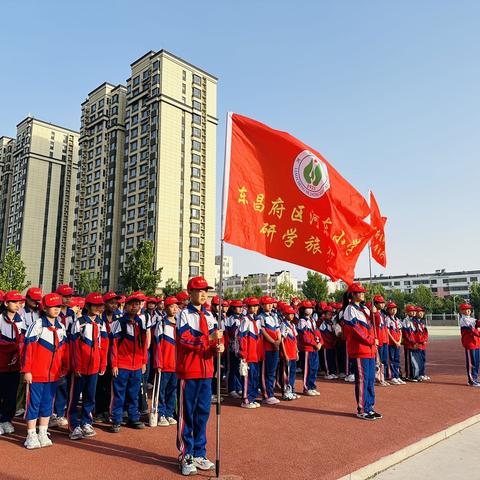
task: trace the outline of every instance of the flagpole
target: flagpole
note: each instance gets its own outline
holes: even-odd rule
[[[218,327],[220,330],[223,312],[223,271],[224,249],[224,235],[226,208],[227,202],[229,176],[230,160],[231,134],[231,113],[227,111],[226,118],[225,149],[224,150],[224,165],[222,191],[221,210],[221,227],[220,250],[220,263],[219,276],[218,295],[219,299],[218,314]],[[218,351],[216,360],[217,364],[217,371],[216,394],[217,398],[216,407],[216,462],[215,467],[216,477],[219,478],[221,465],[221,440],[220,436],[221,402],[221,353]]]

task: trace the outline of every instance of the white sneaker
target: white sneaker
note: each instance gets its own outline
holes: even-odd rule
[[[180,466],[182,475],[186,476],[195,475],[197,474],[197,469],[194,463],[193,456],[191,455],[185,455],[185,456],[182,460]]]
[[[255,404],[253,403],[248,403],[242,402],[241,407],[244,408],[249,409],[253,409],[257,408]]]
[[[56,417],[56,426],[60,427],[67,426],[68,424],[68,420],[64,417]]]
[[[158,426],[169,426],[170,424],[166,418],[165,416],[161,416],[158,421]]]
[[[78,440],[82,439],[84,435],[83,432],[82,428],[79,426],[77,426],[73,431],[69,433],[69,438],[72,440]]]
[[[398,380],[395,378],[393,378],[390,380],[390,384],[397,385],[399,384]]]
[[[47,432],[43,433],[39,433],[38,436],[38,440],[42,448],[44,447],[48,447],[53,445],[53,443],[49,437],[49,433]]]
[[[255,401],[256,402],[253,402],[251,403],[255,405],[255,408],[257,408],[261,407],[261,404],[260,403]]]
[[[34,449],[41,448],[41,446],[37,433],[35,432],[36,433],[28,434],[24,443],[25,448],[30,449]]]
[[[312,391],[315,396],[319,396],[320,394],[321,393],[316,390],[312,390]]]
[[[229,392],[229,397],[237,399],[240,399],[241,398],[241,394],[240,396],[236,391],[231,391],[233,392]]]
[[[193,459],[193,463],[195,467],[201,470],[211,470],[215,468],[215,466],[213,462],[204,457],[194,457]]]
[[[314,391],[312,390],[304,390],[304,395],[309,396],[316,396],[316,394],[312,392]]]
[[[167,417],[167,422],[168,420],[169,425],[176,425],[177,423],[177,421],[172,417]]]
[[[338,376],[338,378],[343,379],[346,377],[345,373],[340,373]]]
[[[327,380],[333,380],[334,378],[334,376],[330,374],[328,376],[327,374],[324,378]]]
[[[398,379],[400,384],[402,385],[406,385],[408,383],[406,382],[399,378],[400,379]]]
[[[93,425],[87,424],[86,424],[82,426],[83,435],[86,437],[91,437],[96,435],[96,432],[92,426]]]
[[[2,431],[2,433],[9,434],[14,433],[15,431],[15,429],[12,423],[10,422],[2,422],[4,423],[0,423],[0,428]]]
[[[332,379],[337,379],[340,377],[335,374],[330,375],[334,378]]]
[[[4,434],[5,433],[3,429],[2,424],[0,424],[0,435]]]
[[[281,401],[274,397],[270,397],[264,400],[263,399],[263,403],[270,405],[275,405],[279,403]]]
[[[346,377],[345,378],[344,380],[348,382],[353,383],[355,382],[355,378],[354,374],[351,374]]]
[[[21,408],[15,412],[15,417],[20,417],[24,415],[25,411],[25,409],[23,408]]]

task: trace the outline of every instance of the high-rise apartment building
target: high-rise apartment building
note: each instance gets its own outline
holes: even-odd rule
[[[7,222],[11,196],[12,178],[12,174],[13,154],[15,146],[15,140],[9,137],[3,136],[0,139],[0,258],[3,258],[5,252],[8,222]]]
[[[67,282],[70,277],[75,199],[75,182],[78,166],[78,132],[73,131],[32,117],[28,117],[17,125],[17,135],[15,141],[10,139],[9,145],[13,143],[14,147],[9,158],[10,166],[8,171],[11,181],[6,208],[1,210],[4,215],[2,243],[5,249],[8,245],[13,244],[25,263],[27,278],[32,284],[40,286],[47,290],[55,288],[59,283]]]
[[[80,138],[80,164],[76,187],[77,193],[75,216],[75,227],[76,231],[72,262],[72,274],[75,285],[79,284],[81,273],[100,277],[104,290],[115,287],[118,279],[121,212],[122,208],[122,190],[124,157],[126,88],[121,85],[114,86],[108,83],[103,83],[89,94],[82,107]]]
[[[153,241],[155,248],[155,268],[162,268],[162,281],[172,278],[185,285],[189,276],[203,274],[212,284],[215,279],[215,188],[216,166],[216,78],[166,51],[156,52],[149,52],[131,64],[131,76],[127,80],[123,115],[118,115],[115,141],[112,141],[112,114],[114,89],[124,88],[104,84],[90,94],[82,106],[84,110],[104,99],[103,120],[82,114],[82,157],[81,175],[85,175],[85,162],[93,161],[93,172],[100,168],[99,186],[87,191],[89,183],[81,179],[79,187],[79,204],[77,218],[76,255],[81,252],[81,260],[75,258],[74,278],[78,280],[81,271],[102,273],[103,288],[118,288],[119,273],[129,255],[143,239]],[[103,231],[92,232],[91,219],[87,232],[85,216],[97,195],[99,203],[98,215],[102,215]],[[98,136],[97,127],[91,121],[110,123],[108,140]],[[112,204],[111,234],[106,228],[109,220],[104,216],[111,200]],[[102,182],[102,170],[109,173],[114,162],[116,168],[113,176]],[[96,140],[104,143],[97,153]],[[116,157],[112,164],[111,157],[116,148]],[[117,108],[123,109],[120,100]],[[101,228],[98,220],[95,228]]]

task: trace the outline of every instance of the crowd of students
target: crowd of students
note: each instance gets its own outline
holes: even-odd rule
[[[23,412],[27,425],[26,449],[52,446],[48,426],[68,426],[70,440],[95,436],[94,421],[110,422],[113,434],[119,432],[123,423],[134,429],[145,428],[140,415],[148,413],[147,390],[158,380],[158,427],[176,426],[181,472],[186,476],[215,467],[206,455],[206,429],[211,403],[223,401],[216,396],[218,375],[225,383],[226,393],[246,409],[296,400],[302,395],[319,396],[317,382],[319,377],[329,381],[341,380],[354,383],[358,418],[375,421],[383,416],[375,410],[375,384],[383,387],[430,380],[425,370],[428,337],[423,308],[407,304],[403,321],[397,317],[397,306],[377,294],[371,304],[365,302],[365,288],[357,282],[349,286],[341,303],[293,299],[288,304],[268,296],[227,301],[208,297],[209,286],[203,277],[194,277],[188,282],[187,290],[170,297],[147,297],[141,292],[133,292],[126,297],[113,292],[88,294],[85,298],[74,297],[70,285],[60,285],[55,292],[44,295],[40,288],[30,288],[24,296],[18,291],[0,292],[0,434],[14,433],[13,417]],[[478,388],[480,331],[469,304],[460,306],[462,341],[466,354],[468,384]],[[221,356],[221,371],[217,376],[217,355]],[[400,360],[402,345],[405,357],[403,373]],[[299,373],[302,382],[295,382]]]

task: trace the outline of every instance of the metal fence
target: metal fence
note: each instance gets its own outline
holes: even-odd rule
[[[459,314],[447,314],[426,314],[426,322],[427,326],[459,326]]]

